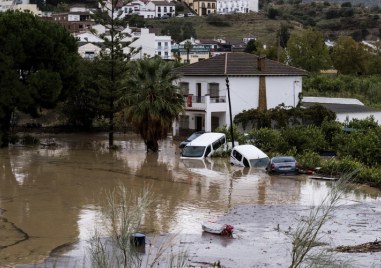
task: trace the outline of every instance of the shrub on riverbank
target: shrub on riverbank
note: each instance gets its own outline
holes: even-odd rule
[[[356,172],[355,182],[364,183],[381,188],[381,128],[373,117],[361,120],[355,119],[344,124],[338,122],[333,120],[324,120],[320,126],[312,125],[302,126],[286,127],[278,129],[268,128],[253,129],[249,131],[252,143],[266,153],[271,157],[277,155],[290,155],[295,156],[302,170],[313,169],[317,167],[321,167],[320,172],[324,174],[337,176],[344,174]],[[331,151],[338,156],[328,161],[319,155],[323,151]]]

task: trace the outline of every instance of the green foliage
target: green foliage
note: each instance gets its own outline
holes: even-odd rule
[[[285,152],[289,147],[289,146],[284,139],[280,131],[278,130],[273,129],[269,128],[262,128],[258,129],[252,129],[249,133],[250,136],[255,138],[255,146],[256,146],[265,152],[269,153],[274,152]]]
[[[304,95],[337,97],[347,97],[358,98],[367,105],[375,107],[380,107],[381,99],[381,92],[379,89],[381,85],[381,80],[379,75],[365,76],[358,77],[358,76],[343,75],[335,76],[313,75],[303,78],[303,87]]]
[[[362,166],[359,173],[356,178],[356,181],[360,183],[366,183],[372,186],[380,187],[381,185],[381,169],[378,167],[372,167]]]
[[[57,102],[66,98],[68,91],[76,87],[78,83],[78,72],[77,68],[79,57],[77,51],[77,44],[75,38],[61,26],[40,18],[29,13],[25,13],[9,11],[0,13],[0,86],[1,90],[0,99],[0,131],[2,135],[0,146],[7,146],[11,115],[16,109],[38,116],[41,108],[53,108]]]
[[[145,18],[136,14],[133,14],[129,16],[128,15],[127,20],[129,25],[134,27],[138,27],[141,28],[146,27],[147,24]]]
[[[375,129],[379,128],[379,126],[377,122],[373,116],[371,116],[369,117],[361,120],[359,119],[353,119],[349,122],[347,126],[350,128],[355,128],[353,129],[367,131],[371,129]]]
[[[237,126],[233,124],[233,133],[235,142],[237,142],[240,144],[244,144],[246,143],[246,139],[244,135],[239,131]],[[231,131],[230,127],[228,128],[225,124],[224,126],[216,128],[215,131],[215,132],[224,133],[226,136],[227,141],[232,141],[231,136]]]
[[[174,23],[169,23],[161,30],[161,34],[166,35],[170,35],[174,41],[178,43],[179,42],[183,41],[192,37],[197,39],[197,34],[192,22],[184,20],[176,20],[176,22]]]
[[[206,19],[206,22],[210,25],[216,26],[219,27],[227,27],[231,26],[231,24],[230,22],[226,20],[224,16],[213,15],[209,15]]]
[[[100,38],[104,40],[102,50],[99,56],[96,60],[96,68],[93,70],[96,77],[94,85],[94,90],[98,93],[99,97],[98,109],[101,116],[107,118],[109,142],[109,148],[113,148],[114,141],[115,114],[123,109],[115,103],[121,98],[121,93],[120,89],[124,87],[124,79],[127,74],[127,65],[131,56],[137,53],[141,49],[130,46],[136,39],[125,41],[121,41],[128,35],[122,31],[127,25],[128,22],[120,14],[117,16],[112,16],[109,14],[115,14],[116,8],[118,1],[114,0],[110,2],[104,0],[100,0],[99,3],[103,8],[96,11],[92,17],[98,23],[105,26],[108,34],[102,34],[96,33]],[[128,53],[125,53],[124,48],[127,48]]]
[[[354,131],[350,133],[344,133],[335,136],[333,141],[337,146],[337,150],[340,156],[344,156],[349,155],[367,165],[376,166],[381,164],[381,127],[378,127],[374,129],[369,129],[366,131]]]
[[[299,166],[302,170],[306,170],[310,169],[312,170],[316,168],[321,166],[322,160],[319,154],[315,152],[308,150],[306,151],[305,151],[300,154],[298,154],[295,156],[298,162]]]
[[[351,37],[345,36],[341,36],[337,41],[333,49],[332,54],[332,58],[333,64],[338,71],[343,74],[361,74],[367,72],[365,62],[366,62],[367,54],[366,50],[361,45],[354,41]]]
[[[246,46],[244,50],[244,52],[249,53],[253,53],[257,51],[257,47],[256,40],[254,39],[250,40],[246,45]]]
[[[39,139],[33,136],[29,135],[25,135],[21,137],[21,144],[26,145],[37,145],[39,143]]]
[[[337,158],[333,158],[328,161],[324,162],[321,168],[320,172],[327,174],[335,175],[342,174],[348,174],[358,172],[363,166],[360,162],[355,160],[350,156],[345,156],[339,159]]]
[[[107,106],[104,102],[103,91],[101,91],[98,81],[101,75],[101,71],[99,68],[104,65],[100,64],[98,59],[97,59],[93,61],[83,60],[80,63],[80,68],[81,82],[76,90],[70,91],[66,100],[61,104],[60,111],[67,119],[67,124],[78,129],[90,130],[93,124],[93,120],[98,116],[102,116]]]
[[[305,151],[310,150],[314,152],[318,152],[326,148],[326,143],[324,135],[320,127],[313,126],[298,126],[290,128],[286,128],[282,130],[282,135],[284,139],[290,147],[295,147],[298,153],[301,153]]]
[[[330,66],[330,61],[329,52],[327,47],[324,42],[324,37],[322,33],[318,31],[310,29],[308,29],[301,32],[291,34],[290,38],[288,41],[287,45],[290,58],[290,62],[292,66],[299,67],[311,72],[316,72],[326,68]]]
[[[301,124],[306,125],[313,124],[319,126],[326,120],[331,121],[336,119],[336,115],[331,111],[327,109],[320,105],[317,105],[307,108],[296,107],[296,108],[279,105],[275,108],[264,111],[260,111],[257,109],[253,109],[246,111],[244,111],[236,115],[234,119],[234,123],[238,125],[241,124],[244,129],[249,125],[256,128],[268,127],[272,127],[281,128]]]
[[[175,11],[178,12],[183,12],[185,9],[184,4],[180,2],[177,2],[175,5]]]
[[[179,77],[173,72],[173,65],[158,58],[151,58],[132,62],[131,61],[129,74],[126,78],[126,87],[123,89],[122,96],[119,101],[120,105],[125,107],[124,111],[128,120],[132,123],[137,133],[139,133],[147,145],[147,150],[158,151],[158,140],[166,138],[173,121],[184,108],[184,99],[178,87],[172,83]]]
[[[327,143],[327,150],[336,150],[337,145],[334,142],[334,137],[342,133],[342,129],[343,127],[341,123],[337,121],[334,121],[324,120],[322,124],[321,125],[321,129],[324,135],[325,139],[325,140]]]
[[[271,19],[275,19],[281,14],[279,10],[275,8],[271,7],[268,10],[268,17]]]

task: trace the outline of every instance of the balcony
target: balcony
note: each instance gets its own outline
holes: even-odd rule
[[[189,95],[184,98],[185,100],[186,106],[186,110],[191,110],[206,111],[207,109],[211,109],[215,111],[225,111],[226,109],[226,96],[224,96],[212,97],[208,95],[204,96],[197,96]]]

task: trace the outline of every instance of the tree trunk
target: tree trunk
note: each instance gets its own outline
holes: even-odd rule
[[[10,125],[11,117],[12,113],[8,111],[6,111],[4,117],[0,118],[0,147],[6,147],[9,145]]]
[[[147,152],[151,151],[154,152],[158,152],[159,148],[158,146],[158,142],[153,140],[150,140],[146,141]]]
[[[113,147],[114,143],[114,118],[113,109],[113,105],[111,105],[112,110],[109,115],[109,148]]]

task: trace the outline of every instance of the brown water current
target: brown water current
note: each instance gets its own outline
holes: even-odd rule
[[[149,186],[155,200],[144,216],[144,232],[152,236],[160,234],[179,234],[183,243],[188,245],[193,263],[212,263],[219,260],[227,267],[287,267],[290,257],[285,245],[291,246],[286,231],[293,226],[295,217],[313,205],[317,205],[330,190],[332,182],[313,180],[305,176],[270,176],[262,170],[251,170],[230,166],[228,159],[180,160],[178,142],[169,137],[160,143],[160,153],[146,153],[143,141],[134,134],[117,134],[115,143],[121,149],[113,151],[107,150],[107,135],[90,135],[68,134],[64,135],[44,135],[38,136],[45,145],[54,140],[57,146],[40,146],[31,147],[13,146],[0,150],[0,267],[14,267],[20,265],[34,265],[42,262],[57,248],[70,245],[65,252],[76,256],[85,254],[79,245],[88,239],[99,219],[100,213],[105,201],[105,193],[123,184],[134,194]],[[343,207],[335,212],[335,226],[331,224],[325,231],[329,234],[335,233],[338,237],[329,237],[337,244],[356,244],[381,239],[381,194],[379,190],[364,186],[348,189],[344,196]],[[201,232],[201,223],[210,220],[221,220],[235,225],[235,238],[228,240]],[[370,255],[355,255],[356,260],[366,266],[381,267],[381,253]]]

